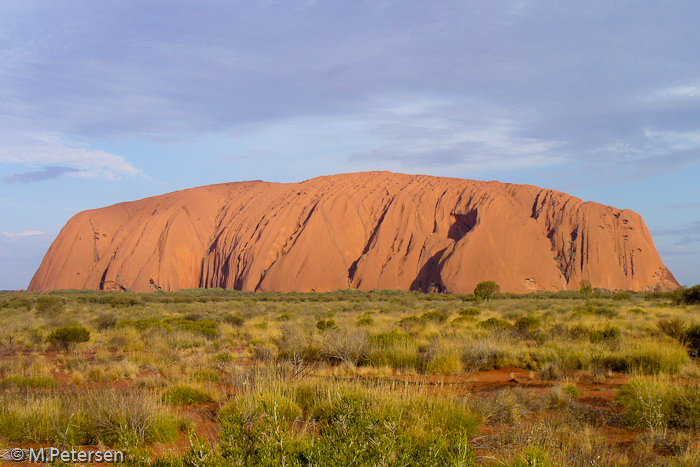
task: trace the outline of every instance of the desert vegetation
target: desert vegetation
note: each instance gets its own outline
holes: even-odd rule
[[[67,291],[46,294],[0,293],[0,448],[35,446],[86,446],[118,448],[126,452],[126,465],[181,466],[233,465],[250,466],[406,466],[700,466],[700,286],[667,293],[606,292],[590,290],[522,295],[505,294],[491,286],[472,295],[342,291],[320,294],[247,293],[218,289],[146,294]]]

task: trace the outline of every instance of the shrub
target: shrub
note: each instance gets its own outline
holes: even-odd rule
[[[679,289],[677,294],[678,298],[676,301],[687,304],[700,304],[700,283],[690,288]]]
[[[37,313],[42,314],[59,314],[65,310],[65,299],[62,297],[51,295],[41,295],[37,300],[35,306]]]
[[[29,311],[32,307],[34,303],[32,299],[28,297],[18,296],[20,297],[12,297],[2,303],[2,308],[12,308],[16,309],[23,308]]]
[[[631,293],[627,291],[623,291],[621,292],[615,293],[612,298],[617,301],[628,300],[631,298]]]
[[[218,323],[212,320],[201,320],[197,321],[183,320],[179,322],[179,328],[197,334],[199,334],[210,340],[217,338],[219,336]]]
[[[360,330],[346,331],[342,331],[333,329],[325,333],[322,344],[322,353],[325,359],[332,363],[338,363],[342,362],[355,365],[367,362],[370,351],[370,347],[369,338],[366,332]]]
[[[213,360],[218,363],[227,363],[235,361],[235,357],[228,351],[224,350],[214,355]]]
[[[327,320],[321,319],[316,323],[316,327],[318,330],[322,332],[328,330],[337,329],[337,325],[333,319],[329,319]]]
[[[587,315],[595,315],[610,318],[617,316],[618,312],[612,304],[606,305],[587,305],[578,309],[575,314],[576,315],[580,314]]]
[[[226,323],[236,327],[239,327],[243,325],[245,321],[245,318],[237,314],[228,314],[223,318]]]
[[[459,311],[458,314],[461,316],[478,316],[482,313],[481,312],[478,308],[474,307],[469,307]]]
[[[435,322],[439,324],[444,323],[448,319],[449,315],[445,312],[437,310],[433,310],[422,314],[420,319],[426,321],[431,321]]]
[[[357,325],[360,326],[369,326],[373,324],[374,324],[374,319],[370,316],[372,315],[364,314],[366,315],[359,316],[356,321]]]
[[[591,330],[589,333],[589,339],[591,343],[611,342],[619,339],[621,333],[620,329],[614,326],[608,326],[602,330]]]
[[[579,396],[581,391],[579,386],[575,383],[567,383],[561,386],[561,388],[562,392],[566,395],[570,397],[575,398]]]
[[[506,329],[511,327],[510,323],[504,320],[494,317],[488,319],[480,322],[476,325],[483,329],[491,330],[498,329]]]
[[[414,315],[415,316],[410,316],[403,318],[399,320],[398,324],[403,330],[408,331],[413,331],[420,328],[424,325],[424,321],[419,317]]]
[[[479,340],[469,341],[465,346],[461,355],[461,360],[465,369],[473,371],[497,369],[511,363],[508,355],[490,340],[481,339]]]
[[[643,310],[644,309],[639,308],[633,308],[627,311],[630,313],[642,315],[647,313]]]
[[[180,406],[189,405],[193,405],[212,401],[211,395],[200,389],[194,387],[183,385],[177,385],[168,389],[162,394],[161,399],[165,404]]]
[[[101,330],[111,329],[116,327],[118,320],[116,316],[112,313],[103,313],[98,315],[95,319],[95,324],[98,330],[103,331]]]
[[[512,467],[549,467],[550,465],[547,459],[546,451],[545,451],[540,448],[529,448],[524,452],[523,456],[516,460],[512,465]]]
[[[527,332],[532,330],[536,328],[540,325],[540,321],[537,317],[531,316],[523,316],[515,321],[514,326],[515,329],[522,332]]]
[[[89,341],[90,337],[90,331],[81,326],[65,326],[54,330],[47,336],[47,340],[52,343],[58,344],[66,350],[74,348],[76,344]]]
[[[583,299],[588,300],[589,296],[593,293],[593,288],[589,280],[583,280],[580,282],[580,286],[579,288],[581,295],[585,298]]]
[[[691,357],[696,359],[700,359],[700,325],[695,325],[686,329],[683,335],[683,342],[687,345],[689,353]]]

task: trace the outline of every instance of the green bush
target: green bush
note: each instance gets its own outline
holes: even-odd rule
[[[531,316],[523,316],[515,321],[514,326],[515,329],[521,332],[528,332],[535,329],[540,326],[540,321],[537,317]]]
[[[171,331],[171,325],[167,323],[154,318],[145,318],[147,319],[129,320],[122,320],[117,323],[117,327],[132,327],[140,331],[152,328],[160,328],[166,331]]]
[[[65,311],[66,305],[66,300],[62,297],[51,295],[41,295],[37,300],[35,304],[35,309],[38,314],[58,314]]]
[[[546,452],[540,448],[529,448],[524,452],[522,456],[515,461],[510,467],[549,467],[550,463],[548,462]]]
[[[589,333],[589,339],[591,343],[595,343],[608,342],[619,340],[621,332],[619,328],[614,326],[608,326],[602,330],[591,330]]]
[[[491,330],[500,329],[507,329],[511,327],[511,324],[507,321],[494,317],[492,317],[480,322],[476,325],[483,329]]]
[[[78,343],[88,342],[90,338],[90,331],[84,327],[76,325],[77,326],[67,326],[55,329],[47,337],[47,341],[61,346],[66,350],[73,348]]]
[[[372,315],[365,314],[360,316],[359,316],[356,321],[357,325],[360,326],[370,326],[374,323],[374,319],[370,316]]]
[[[99,331],[115,328],[118,322],[117,316],[112,313],[100,313],[95,319],[95,325]]]
[[[458,314],[461,316],[478,316],[482,313],[481,312],[478,308],[474,307],[469,307],[459,311]]]
[[[329,319],[327,320],[321,319],[316,323],[316,327],[319,331],[323,332],[324,331],[333,329],[337,329],[337,325],[333,319]]]
[[[424,325],[425,321],[418,316],[413,315],[403,318],[398,321],[398,325],[403,329],[407,331],[415,330],[422,327]]]
[[[612,298],[616,301],[629,300],[632,296],[630,292],[626,291],[622,291],[622,292],[615,293]]]
[[[239,327],[243,325],[245,321],[245,318],[237,314],[229,314],[224,317],[224,321],[228,324],[229,324],[233,326]]]
[[[235,361],[235,358],[231,352],[224,350],[214,355],[213,360],[214,361],[218,363],[229,363]]]
[[[23,308],[29,311],[32,307],[34,303],[32,299],[26,296],[22,296],[16,297],[14,296],[2,302],[2,308],[7,308],[16,309]]]
[[[618,311],[613,304],[608,304],[606,305],[588,305],[578,308],[574,315],[592,315],[605,317],[609,318],[613,318],[617,316]]]
[[[682,340],[688,347],[688,351],[691,357],[696,359],[700,359],[700,325],[695,325],[685,329]]]
[[[437,310],[433,310],[422,314],[420,319],[424,321],[432,321],[436,323],[441,324],[445,322],[449,318],[449,314],[445,312]]]
[[[700,304],[700,284],[699,284],[689,288],[682,288],[677,290],[676,297],[676,301],[681,303],[690,304]]]
[[[179,406],[199,404],[212,401],[213,400],[210,394],[200,389],[194,387],[183,385],[177,385],[168,389],[162,394],[161,399],[166,404]]]
[[[182,320],[178,324],[179,328],[196,334],[199,334],[210,340],[215,339],[219,336],[218,323],[213,320],[200,320],[198,321]]]

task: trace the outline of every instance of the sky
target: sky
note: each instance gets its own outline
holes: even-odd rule
[[[0,5],[0,289],[25,289],[47,250],[67,220],[80,211],[207,184],[249,180],[296,182],[322,175],[375,170],[530,184],[562,191],[583,199],[637,211],[646,221],[662,259],[682,285],[700,284],[700,28],[700,1],[669,1],[405,0],[235,0],[63,1],[1,0]]]

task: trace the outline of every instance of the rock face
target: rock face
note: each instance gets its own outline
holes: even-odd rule
[[[519,293],[578,289],[580,281],[587,278],[593,286],[611,290],[673,289],[679,285],[660,259],[644,221],[636,213],[581,200],[562,193],[531,186],[376,172],[321,177],[295,184],[256,182],[231,183],[196,188],[80,213],[69,221],[48,251],[28,290],[75,289],[150,291],[158,287],[168,291],[200,287],[218,287],[252,291],[329,291],[348,288],[421,290],[432,289],[470,294],[479,281],[495,280],[503,291]]]

